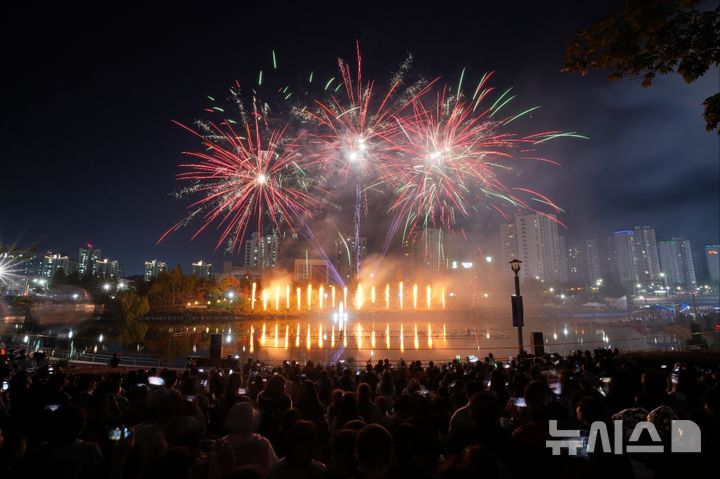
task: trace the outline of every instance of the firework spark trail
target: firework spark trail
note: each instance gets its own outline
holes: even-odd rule
[[[387,181],[395,186],[396,198],[388,210],[394,214],[385,240],[384,253],[388,250],[391,242],[402,226],[404,239],[418,228],[438,227],[452,230],[459,216],[467,217],[481,205],[491,206],[504,215],[503,211],[496,203],[503,203],[544,214],[519,197],[520,192],[534,195],[531,199],[558,212],[563,211],[547,197],[527,188],[510,188],[502,183],[499,174],[510,168],[509,162],[518,159],[531,159],[556,163],[536,157],[526,158],[526,152],[536,145],[561,136],[581,136],[572,132],[564,133],[554,131],[539,133],[524,137],[505,130],[505,126],[522,115],[498,119],[493,117],[514,97],[505,98],[507,91],[487,109],[477,109],[492,89],[485,87],[490,75],[485,75],[479,84],[471,103],[464,101],[458,92],[452,97],[447,86],[438,92],[432,106],[426,106],[422,99],[413,102],[411,116],[396,116],[396,122],[402,134],[393,138],[397,157],[388,164],[392,170]]]
[[[179,181],[189,183],[178,195],[200,197],[188,206],[189,213],[160,238],[202,217],[202,223],[193,238],[214,223],[219,231],[218,248],[223,242],[234,250],[254,220],[260,233],[266,220],[278,230],[285,226],[306,238],[330,267],[331,278],[343,287],[346,283],[333,266],[312,229],[310,220],[325,208],[328,191],[319,185],[333,177],[354,178],[355,186],[353,223],[355,244],[353,272],[359,277],[361,221],[369,189],[380,189],[393,195],[389,211],[392,216],[383,251],[387,253],[390,243],[402,228],[404,238],[417,230],[431,227],[452,230],[460,217],[467,217],[483,208],[491,208],[507,219],[504,206],[527,209],[546,216],[563,211],[549,198],[528,188],[506,186],[499,177],[513,167],[513,162],[529,160],[558,164],[530,153],[537,145],[562,137],[586,138],[574,132],[548,131],[522,137],[507,128],[509,124],[538,109],[534,107],[506,116],[506,107],[515,97],[509,88],[491,100],[494,89],[488,86],[492,73],[483,76],[470,98],[462,94],[464,68],[456,87],[439,88],[434,97],[429,97],[438,79],[404,85],[410,57],[394,75],[384,95],[378,95],[375,81],[363,79],[361,50],[356,43],[357,65],[354,71],[348,63],[339,58],[340,81],[330,77],[320,98],[299,92],[307,104],[300,104],[296,94],[291,107],[282,113],[272,110],[269,103],[261,100],[258,91],[268,88],[272,71],[277,69],[277,56],[272,51],[272,68],[259,72],[252,93],[251,108],[245,109],[239,82],[229,91],[240,114],[240,122],[225,117],[224,109],[216,104],[205,111],[224,117],[221,121],[197,121],[195,128],[176,123],[201,139],[205,152],[184,152],[195,161],[180,165]],[[292,128],[299,128],[295,120],[302,120],[302,130],[292,135],[286,127],[276,128],[271,114],[289,121]],[[288,85],[271,90],[286,102],[294,94]],[[311,71],[307,85],[314,81]]]
[[[355,241],[354,274],[359,277],[361,252],[360,243],[362,208],[365,191],[362,186],[363,178],[369,178],[371,182],[378,178],[385,178],[384,165],[392,160],[393,153],[390,139],[400,131],[392,116],[396,116],[431,88],[433,81],[426,85],[416,84],[407,89],[403,94],[398,94],[404,82],[404,75],[409,67],[409,61],[403,64],[383,97],[376,99],[374,81],[364,82],[362,74],[362,59],[359,43],[356,43],[356,71],[354,76],[350,64],[339,58],[338,63],[344,95],[340,97],[333,95],[326,101],[314,100],[315,110],[306,110],[306,115],[318,128],[318,132],[309,137],[314,152],[326,171],[339,166],[339,176],[346,179],[352,174],[355,178],[355,199],[353,225]]]
[[[361,254],[360,235],[361,209],[362,201],[360,179],[356,178],[356,195],[354,213],[354,222],[355,244],[355,274],[357,279],[360,280],[360,258]]]
[[[310,227],[308,223],[304,221],[300,232],[315,248],[316,252],[322,257],[320,258],[327,262],[330,278],[342,287],[345,287],[345,282],[337,270],[334,264],[330,259],[321,244],[314,232]]]
[[[299,137],[284,138],[285,128],[271,131],[268,139],[264,140],[259,123],[259,116],[255,115],[255,122],[244,124],[244,136],[239,135],[227,120],[219,126],[214,123],[207,124],[218,139],[210,139],[196,130],[177,122],[173,122],[201,139],[206,152],[184,152],[196,161],[179,165],[184,171],[177,175],[178,180],[192,183],[183,193],[202,196],[188,207],[193,210],[189,216],[203,215],[204,223],[193,236],[193,239],[214,222],[217,226],[221,232],[218,242],[218,247],[228,238],[234,250],[253,218],[257,220],[257,231],[262,231],[263,220],[268,219],[278,228],[284,223],[295,232],[300,218],[312,216],[312,209],[321,206],[320,191],[305,179],[304,170],[298,164],[307,158],[300,154]],[[160,242],[171,232],[186,224],[187,217],[167,231],[160,239]]]

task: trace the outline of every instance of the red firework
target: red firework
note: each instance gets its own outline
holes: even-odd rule
[[[357,67],[354,75],[349,64],[341,59],[337,59],[342,81],[343,96],[331,95],[328,101],[314,100],[315,110],[306,109],[305,113],[314,123],[318,130],[310,137],[309,142],[313,148],[312,154],[316,156],[324,168],[335,168],[338,163],[340,172],[345,178],[351,170],[358,174],[377,173],[382,177],[384,164],[393,159],[392,140],[399,130],[393,118],[427,92],[435,81],[424,85],[416,84],[404,90],[399,94],[404,81],[404,74],[408,67],[407,61],[392,80],[391,85],[382,97],[377,97],[375,80],[363,83],[362,70],[362,58],[358,42],[356,43]]]
[[[242,239],[249,224],[253,219],[257,221],[257,231],[262,231],[263,219],[269,219],[278,229],[283,223],[294,231],[321,203],[317,197],[321,191],[314,187],[300,165],[304,157],[300,153],[299,137],[285,138],[285,128],[270,132],[268,138],[264,140],[257,114],[253,124],[245,123],[240,136],[226,120],[219,126],[214,123],[207,123],[207,134],[203,134],[180,123],[175,123],[201,139],[206,152],[183,152],[196,161],[179,165],[184,171],[176,175],[179,181],[191,183],[182,193],[201,197],[189,206],[190,214],[171,228],[161,237],[160,241],[171,232],[187,224],[197,216],[201,216],[203,224],[192,237],[196,237],[214,222],[221,232],[217,246],[229,240],[233,250]]]
[[[419,226],[454,228],[457,214],[468,217],[478,204],[490,204],[499,212],[506,216],[497,203],[504,203],[537,211],[519,197],[518,192],[531,194],[555,212],[562,211],[548,198],[527,188],[509,188],[500,180],[501,173],[509,169],[514,159],[532,159],[548,161],[538,157],[528,158],[529,147],[555,136],[563,136],[561,132],[546,132],[524,137],[504,131],[504,126],[519,116],[498,119],[494,118],[499,110],[495,105],[483,111],[476,111],[480,102],[491,90],[484,87],[491,75],[485,75],[476,92],[483,92],[470,103],[449,94],[447,86],[438,93],[432,106],[428,107],[420,100],[413,102],[412,113],[404,117],[396,117],[396,124],[401,133],[393,139],[395,155],[385,179],[396,188],[396,198],[390,209],[396,215],[388,239],[392,238],[404,219],[406,234]]]

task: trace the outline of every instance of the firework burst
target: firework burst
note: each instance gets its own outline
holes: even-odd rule
[[[277,59],[273,51],[271,70],[259,73],[251,89],[251,108],[245,109],[239,83],[230,89],[231,98],[239,110],[239,122],[227,119],[224,110],[210,97],[212,104],[206,111],[221,118],[214,121],[199,121],[194,128],[176,123],[200,139],[205,151],[185,152],[193,160],[182,165],[178,180],[185,184],[179,196],[194,197],[187,216],[161,237],[195,221],[202,223],[193,238],[213,224],[219,231],[218,247],[225,243],[229,249],[237,249],[250,224],[262,232],[264,221],[279,230],[286,227],[307,237],[322,257],[326,257],[308,219],[321,213],[328,204],[328,192],[319,185],[324,184],[339,197],[352,187],[355,194],[353,217],[356,244],[360,245],[360,222],[368,203],[367,190],[377,187],[391,198],[391,225],[386,237],[385,253],[399,229],[405,234],[430,227],[454,230],[459,219],[492,208],[507,219],[509,210],[526,209],[545,215],[562,211],[551,199],[528,188],[507,186],[501,179],[522,160],[536,160],[558,165],[533,153],[539,144],[564,136],[584,137],[573,132],[550,131],[520,136],[508,125],[539,107],[506,116],[507,105],[515,98],[510,89],[497,96],[488,84],[491,74],[483,76],[471,96],[462,94],[463,72],[456,88],[436,87],[437,80],[406,82],[411,57],[402,64],[385,89],[363,77],[361,49],[356,45],[356,67],[339,58],[339,77],[313,83],[314,73],[309,73],[306,86],[295,92],[287,85],[269,80],[268,73],[277,69]],[[359,276],[360,247],[356,247],[355,268]],[[319,96],[309,93],[312,85],[323,89]],[[278,119],[291,124],[290,128],[276,126]],[[275,107],[260,99],[262,93]]]
[[[0,254],[0,286],[9,286],[19,278],[18,274],[19,274],[21,270],[19,262],[15,261],[12,257],[5,254]]]
[[[404,88],[412,57],[407,59],[393,76],[387,91],[379,95],[375,80],[365,81],[362,75],[362,59],[359,44],[356,44],[356,68],[354,73],[348,62],[338,58],[340,80],[328,100],[315,99],[311,107],[305,110],[303,115],[317,127],[309,140],[315,154],[326,170],[337,171],[337,164],[343,177],[347,177],[351,172],[357,175],[375,175],[393,153],[391,146],[393,137],[400,131],[393,119],[417,99],[427,92],[434,82],[420,80]],[[326,84],[326,88],[336,80],[333,76]]]
[[[191,184],[181,191],[181,196],[199,196],[189,207],[190,213],[166,232],[160,240],[170,233],[198,218],[202,218],[202,225],[193,236],[193,239],[213,223],[220,232],[218,247],[227,241],[229,249],[236,249],[251,222],[256,222],[257,231],[262,231],[264,221],[268,221],[279,229],[283,224],[294,230],[311,216],[313,208],[320,206],[319,191],[308,178],[302,165],[306,158],[300,153],[299,136],[287,137],[285,127],[267,132],[260,124],[261,114],[254,113],[251,120],[242,123],[242,130],[237,132],[230,121],[224,121],[218,125],[212,122],[200,124],[203,133],[175,121],[180,126],[200,138],[206,150],[202,152],[184,152],[194,160],[180,165],[182,172],[178,174],[178,180]]]
[[[575,134],[552,131],[522,137],[507,130],[506,125],[534,109],[509,117],[500,117],[500,108],[512,99],[506,92],[488,108],[481,108],[482,102],[493,90],[486,85],[491,75],[485,75],[479,84],[471,101],[465,101],[459,94],[452,95],[447,86],[437,93],[431,107],[420,99],[413,103],[410,115],[394,117],[400,133],[393,139],[396,155],[389,165],[388,181],[396,188],[396,198],[389,211],[395,215],[386,240],[386,247],[403,224],[403,236],[418,228],[438,227],[453,230],[458,216],[469,216],[481,206],[490,206],[506,217],[502,204],[540,212],[520,196],[528,194],[555,213],[562,211],[548,197],[526,188],[510,188],[501,181],[502,173],[510,169],[514,160],[530,159],[556,163],[530,154],[535,145],[560,136],[580,136]]]

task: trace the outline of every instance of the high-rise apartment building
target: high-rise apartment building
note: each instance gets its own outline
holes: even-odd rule
[[[163,272],[167,272],[167,263],[156,259],[145,261],[144,278],[145,281],[150,281],[156,277]]]
[[[194,276],[199,279],[204,280],[210,280],[214,277],[213,268],[213,264],[200,260],[199,261],[192,263],[192,271]]]
[[[566,283],[568,280],[568,252],[565,239],[563,236],[558,236],[558,244],[559,254],[558,258],[559,262],[559,281],[562,283]]]
[[[661,274],[665,274],[664,279],[669,286],[682,286],[688,288],[693,288],[697,286],[696,276],[692,253],[691,245],[689,241],[682,238],[673,238],[673,240],[658,242],[658,250],[661,268]]]
[[[557,224],[553,215],[545,215],[532,213],[519,215],[516,218],[518,257],[523,263],[520,273],[523,279],[533,278],[552,283],[562,281],[560,251]]]
[[[615,278],[619,282],[629,287],[638,282],[638,266],[636,252],[635,230],[619,230],[614,232],[613,236],[608,240],[608,254]]]
[[[80,277],[93,276],[97,275],[95,270],[96,262],[102,259],[102,254],[101,250],[88,243],[83,247],[79,249],[78,260],[78,272]]]
[[[586,280],[587,284],[591,286],[596,284],[598,280],[602,279],[603,272],[601,266],[603,257],[599,247],[599,242],[593,239],[585,241],[584,258],[585,256]]]
[[[634,239],[635,261],[637,268],[637,280],[642,284],[659,284],[660,280],[660,264],[655,231],[652,227],[646,226],[636,226],[634,232]]]
[[[250,239],[246,240],[244,254],[244,264],[248,267],[265,269],[270,268],[275,268],[278,266],[279,250],[279,239],[277,233],[273,231],[262,235],[262,236],[255,232],[252,233]]]
[[[582,286],[586,284],[586,278],[587,276],[585,268],[585,261],[582,248],[571,246],[567,248],[567,269],[568,275],[567,282],[573,286]]]
[[[716,283],[720,281],[720,245],[709,245],[705,247],[705,258],[707,263],[708,271],[709,276],[711,281]]]
[[[501,257],[501,262],[508,263],[512,260],[518,258],[518,253],[517,230],[516,223],[505,223],[500,225]]]

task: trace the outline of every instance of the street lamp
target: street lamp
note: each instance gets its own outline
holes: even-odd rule
[[[522,327],[523,327],[523,308],[522,297],[520,294],[520,282],[518,274],[521,268],[522,261],[513,258],[509,263],[514,275],[515,295],[511,297],[513,320],[513,326],[518,328],[518,350],[520,355],[524,354]]]

